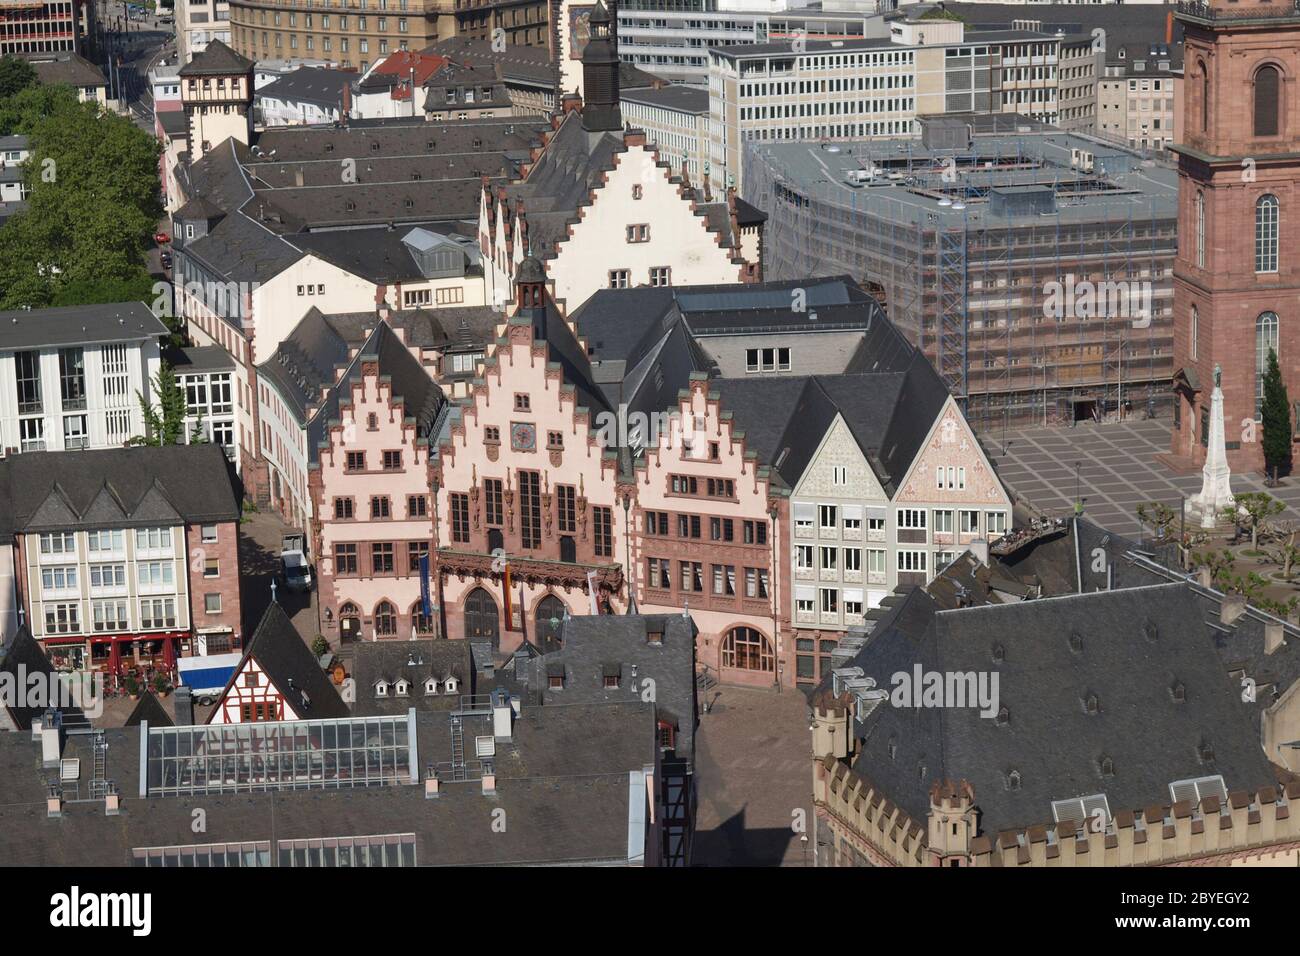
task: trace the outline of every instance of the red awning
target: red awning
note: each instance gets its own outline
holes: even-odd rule
[[[164,669],[170,672],[175,670],[176,662],[174,642],[174,638],[168,637],[163,641],[163,665]]]
[[[108,668],[109,672],[119,677],[121,676],[122,667],[121,658],[121,643],[116,641],[112,643]]]

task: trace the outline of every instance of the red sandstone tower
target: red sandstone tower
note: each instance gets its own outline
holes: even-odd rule
[[[1173,455],[1203,463],[1215,364],[1222,365],[1228,459],[1234,470],[1263,469],[1262,432],[1257,423],[1262,374],[1270,346],[1275,349],[1291,396],[1300,399],[1300,272],[1296,253],[1300,240],[1300,0],[1213,0],[1178,3],[1176,15],[1185,25],[1183,139],[1177,147],[1180,181],[1178,247],[1174,273],[1175,426],[1170,444]]]

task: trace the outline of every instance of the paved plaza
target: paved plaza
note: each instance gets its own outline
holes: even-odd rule
[[[1178,511],[1180,500],[1201,490],[1201,473],[1176,474],[1154,458],[1169,449],[1169,420],[1144,420],[1118,423],[1085,424],[1069,427],[1011,429],[1006,432],[1006,449],[1000,429],[981,435],[987,453],[1010,490],[1050,516],[1067,515],[1073,512],[1076,490],[1076,462],[1078,466],[1078,493],[1084,501],[1085,514],[1099,525],[1120,534],[1135,536],[1140,532],[1135,508],[1145,502],[1159,501]],[[1232,474],[1233,492],[1266,492],[1288,504],[1290,519],[1300,519],[1300,478],[1293,477],[1277,488],[1267,489],[1260,474]]]
[[[701,714],[696,740],[697,823],[693,861],[696,866],[811,866],[811,853],[793,829],[796,809],[802,809],[810,842],[812,838],[812,768],[808,705],[802,691],[759,689],[720,685],[706,693],[712,710]]]

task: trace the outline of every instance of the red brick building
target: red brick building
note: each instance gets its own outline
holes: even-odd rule
[[[1295,246],[1300,173],[1300,10],[1292,3],[1278,4],[1260,0],[1213,0],[1203,4],[1181,3],[1176,14],[1185,25],[1185,118],[1182,142],[1175,147],[1180,167],[1179,248],[1175,263],[1175,424],[1170,445],[1173,456],[1203,462],[1215,365],[1222,367],[1228,458],[1233,469],[1263,467],[1262,432],[1258,425],[1263,373],[1270,348],[1276,350],[1291,395],[1300,395],[1300,273],[1295,259],[1280,253]]]

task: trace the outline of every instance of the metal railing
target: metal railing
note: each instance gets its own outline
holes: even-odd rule
[[[1280,19],[1300,16],[1300,0],[1283,1],[1276,3],[1241,4],[1229,7],[1215,6],[1201,0],[1179,0],[1175,6],[1178,13],[1206,20]]]

